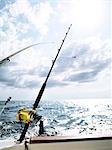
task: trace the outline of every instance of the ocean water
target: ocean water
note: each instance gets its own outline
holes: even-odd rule
[[[44,126],[45,132],[48,135],[63,135],[74,136],[77,138],[81,137],[85,137],[112,136],[112,101],[108,99],[108,100],[101,99],[99,100],[93,99],[89,99],[87,100],[75,100],[49,101],[41,101],[37,110],[37,113],[42,116],[44,116],[42,118],[44,122]],[[6,106],[3,113],[0,116],[0,148],[6,146],[7,141],[15,141],[18,139],[24,126],[24,123],[21,124],[20,122],[16,120],[16,115],[17,111],[21,108],[27,107],[29,109],[33,108],[32,107],[33,101],[10,101]],[[30,137],[33,136],[38,136],[39,126],[39,122],[34,121],[30,126],[26,136]],[[5,101],[0,101],[0,112],[4,106]],[[9,143],[10,146],[10,142]]]

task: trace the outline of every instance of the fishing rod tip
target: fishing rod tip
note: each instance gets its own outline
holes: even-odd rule
[[[69,29],[71,28],[72,24],[70,24]]]

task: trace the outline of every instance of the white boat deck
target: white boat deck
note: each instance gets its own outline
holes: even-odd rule
[[[82,138],[76,139],[73,137],[54,136],[48,136],[46,137],[37,137],[31,138],[30,143],[27,147],[29,149],[26,149],[27,150],[112,150],[112,137],[106,137],[92,138],[88,138],[80,139]],[[23,145],[18,145],[8,148],[2,149],[5,150],[25,150],[25,149],[25,146]]]

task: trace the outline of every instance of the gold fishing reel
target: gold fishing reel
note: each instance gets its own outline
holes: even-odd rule
[[[23,108],[18,111],[16,116],[17,120],[18,120],[25,123],[30,123],[32,121],[33,117],[33,116],[35,113],[35,111],[34,110],[30,111],[26,108]]]

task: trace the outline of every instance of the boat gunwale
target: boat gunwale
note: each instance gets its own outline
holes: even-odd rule
[[[78,138],[71,136],[72,137],[68,136],[38,136],[40,137],[36,137],[30,138],[30,144],[37,144],[46,143],[50,143],[65,142],[74,142],[89,141],[93,141],[108,140],[112,140],[112,136],[106,137],[97,137],[83,138]]]

